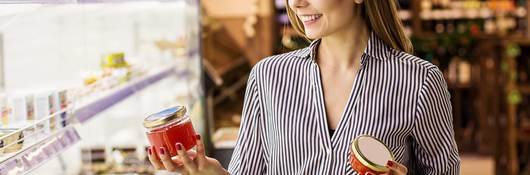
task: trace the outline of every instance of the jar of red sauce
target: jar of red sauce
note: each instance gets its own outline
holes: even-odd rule
[[[373,137],[366,135],[361,135],[355,139],[352,143],[350,151],[350,162],[353,169],[359,174],[364,175],[367,171],[377,175],[382,174],[388,173],[389,169],[385,166],[388,160],[394,160],[393,156],[391,152],[385,144],[379,140]]]
[[[146,133],[151,145],[157,148],[164,147],[168,149],[170,156],[177,156],[176,143],[180,143],[184,146],[185,150],[189,150],[196,146],[196,133],[193,127],[190,117],[186,113],[186,108],[183,106],[174,106],[176,107],[169,108],[155,114],[153,114],[145,118],[143,124],[147,131]]]

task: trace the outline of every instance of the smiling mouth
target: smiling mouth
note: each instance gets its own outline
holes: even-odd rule
[[[314,14],[312,15],[298,15],[301,20],[305,23],[309,23],[314,22],[321,18],[322,16],[322,14]]]

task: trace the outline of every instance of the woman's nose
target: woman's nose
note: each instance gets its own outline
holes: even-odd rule
[[[288,4],[291,9],[302,8],[307,6],[308,4],[307,0],[287,0],[288,2]]]

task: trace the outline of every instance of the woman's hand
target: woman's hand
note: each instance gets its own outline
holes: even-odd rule
[[[391,171],[386,174],[383,175],[406,175],[408,171],[406,167],[406,166],[403,165],[397,162],[389,160],[387,163],[386,167],[390,169],[390,170]],[[368,172],[364,175],[376,175],[370,172]]]
[[[176,144],[178,156],[170,157],[166,148],[162,148],[156,149],[153,147],[149,147],[148,154],[149,152],[149,159],[153,166],[158,170],[166,169],[171,172],[177,172],[184,175],[228,175],[228,173],[221,165],[218,161],[212,158],[205,156],[204,146],[201,140],[199,135],[197,135],[197,152],[191,151],[185,151],[183,146],[179,143]]]

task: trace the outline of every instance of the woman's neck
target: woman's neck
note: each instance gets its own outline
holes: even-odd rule
[[[322,66],[332,67],[338,70],[347,70],[356,69],[360,64],[360,59],[368,42],[370,32],[368,28],[362,19],[354,21],[347,27],[332,34],[322,38],[321,42],[318,49],[318,56],[317,63]]]

